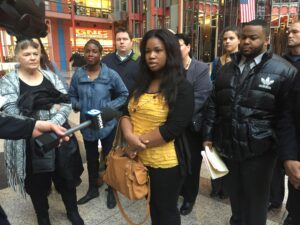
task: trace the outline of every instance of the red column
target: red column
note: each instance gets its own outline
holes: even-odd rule
[[[4,57],[2,47],[1,30],[2,31],[0,28],[0,62],[4,62]]]
[[[155,0],[151,0],[150,3],[150,11],[149,9],[150,15],[150,29],[154,29],[155,27],[155,19],[156,11],[155,4]]]
[[[128,16],[129,20],[128,29],[131,33],[133,30],[133,20],[134,16],[133,18],[132,5],[132,0],[128,0]]]
[[[182,23],[181,25],[182,15],[183,11],[182,10],[183,6],[182,8],[182,0],[179,0],[178,3],[178,23],[177,32],[180,33],[182,32]]]
[[[76,29],[75,25],[74,10],[74,0],[71,0],[71,18],[72,22],[73,36],[73,42],[75,43],[73,43],[75,51],[76,51],[77,47],[76,46]]]
[[[115,31],[116,31],[115,23],[113,23],[112,26],[112,34],[113,46],[114,52],[116,49],[116,42],[115,44],[116,41],[116,37],[115,39],[116,35]]]

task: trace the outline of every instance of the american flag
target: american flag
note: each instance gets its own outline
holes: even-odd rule
[[[241,19],[241,23],[243,23],[251,21],[255,19],[255,0],[240,0]]]

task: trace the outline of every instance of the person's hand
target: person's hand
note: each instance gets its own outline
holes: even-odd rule
[[[211,151],[213,144],[213,142],[209,141],[204,141],[202,145],[203,145],[204,149],[206,145],[207,146],[208,146]]]
[[[55,124],[48,121],[41,121],[37,120],[36,123],[32,133],[32,137],[36,137],[41,135],[44,133],[52,131],[56,133],[59,137],[60,136],[63,141],[68,141],[69,139],[69,137],[68,136],[64,136],[64,132],[67,130],[65,128]]]
[[[141,137],[139,137],[140,141],[147,146],[147,145],[149,142],[149,140],[147,140]]]
[[[134,134],[130,134],[132,135],[126,135],[126,139],[130,148],[131,149],[135,151],[141,151],[145,149],[146,149],[146,144],[142,141],[140,137]]]
[[[296,189],[299,189],[300,187],[300,162],[296,160],[286,160],[285,162],[284,160],[284,165],[285,171],[288,177],[290,182],[293,184]]]

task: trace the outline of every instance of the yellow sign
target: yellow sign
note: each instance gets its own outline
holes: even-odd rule
[[[112,40],[112,30],[108,30],[92,29],[76,29],[76,38],[89,38],[97,39]]]
[[[84,46],[89,39],[95,39],[100,42],[101,45],[105,48],[111,48],[113,47],[112,34],[112,30],[99,29],[81,28],[76,28],[75,32],[76,36],[76,45],[79,46]],[[73,42],[73,40],[71,37],[71,41]],[[72,30],[69,31],[72,33]]]

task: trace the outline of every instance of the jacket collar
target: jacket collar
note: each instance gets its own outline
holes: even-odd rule
[[[117,59],[120,64],[123,63],[127,62],[131,59],[134,54],[134,52],[132,49],[131,52],[127,57],[127,58],[121,61],[117,53],[117,51],[115,51],[115,55],[114,53],[116,59]]]
[[[260,68],[263,64],[271,58],[272,58],[273,53],[270,48],[269,51],[268,49],[262,57],[262,60],[261,61],[256,67]],[[237,52],[235,53],[234,53],[230,55],[233,63],[238,67],[239,63],[242,58],[242,56],[241,52]]]
[[[289,54],[285,54],[283,57],[287,59],[291,62],[296,63],[300,63],[300,55],[298,55],[298,57],[295,62],[295,59],[292,54],[288,53]]]
[[[108,75],[109,71],[109,69],[105,63],[100,62],[101,68],[100,75],[96,80],[100,79],[102,81],[108,81],[110,79]],[[81,67],[83,68],[79,68],[82,70],[81,79],[80,77],[81,82],[93,82],[89,79],[88,78],[86,74],[86,66]]]

